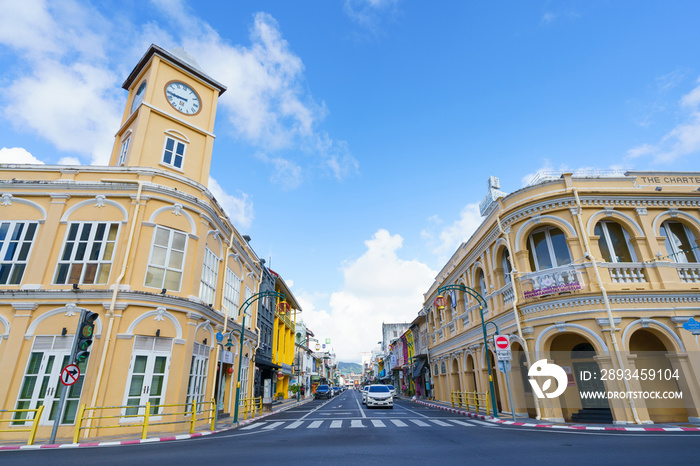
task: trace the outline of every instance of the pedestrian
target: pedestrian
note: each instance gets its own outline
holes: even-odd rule
[[[303,384],[300,388],[300,391],[301,397],[304,397],[305,393],[305,387]]]

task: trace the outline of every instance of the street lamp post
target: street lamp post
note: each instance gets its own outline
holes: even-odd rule
[[[483,297],[474,289],[461,285],[447,285],[438,288],[437,293],[441,294],[447,291],[454,290],[458,290],[467,293],[473,297],[476,298],[480,306],[480,313],[484,344],[484,351],[488,351],[488,345],[486,327],[483,316],[484,310],[487,310],[487,306]],[[489,383],[491,394],[491,398],[493,407],[494,417],[497,417],[498,411],[496,401],[494,384],[490,361],[488,357],[486,357],[489,379]],[[489,322],[496,326],[498,333],[498,327],[494,322]]]
[[[238,421],[239,402],[240,392],[240,381],[242,366],[243,344],[244,338],[246,309],[254,302],[264,297],[278,297],[283,300],[285,299],[284,293],[273,291],[265,291],[254,294],[243,303],[243,304],[239,309],[238,317],[243,311],[243,319],[241,325],[240,345],[238,370],[237,383],[235,397],[234,416],[233,423],[237,423]]]

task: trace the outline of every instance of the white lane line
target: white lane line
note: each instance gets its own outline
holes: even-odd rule
[[[452,424],[447,423],[439,420],[433,419],[431,419],[431,423],[432,422],[440,426],[443,426],[452,427]]]
[[[474,427],[474,425],[470,423],[458,420],[451,420],[451,422],[452,422],[459,425],[470,427]]]
[[[264,427],[263,426],[263,430],[271,430],[276,428],[285,423],[283,422],[272,422],[272,423]]]
[[[407,427],[407,424],[400,420],[395,419],[391,419],[391,422],[397,426],[398,427]]]
[[[239,430],[251,430],[264,425],[268,423],[265,421],[262,422],[253,424],[242,428]]]
[[[487,426],[492,427],[495,425],[492,423],[486,422],[478,420],[473,420],[473,419],[469,421],[477,424]]]
[[[366,416],[363,409],[361,403],[360,405],[360,400],[359,400],[356,398],[355,400],[359,410],[363,418],[366,418]]]
[[[386,427],[386,426],[381,420],[377,420],[373,419],[371,421],[374,427]]]
[[[398,404],[394,403],[394,407],[398,407],[403,410],[407,411],[417,416],[423,417],[424,418],[428,418],[429,416],[423,414],[413,410],[407,408]]]
[[[330,428],[341,428],[342,426],[342,420],[333,420],[331,423]]]
[[[317,428],[321,425],[323,421],[314,421],[310,423],[309,426],[306,427],[309,429],[313,429]]]
[[[351,420],[351,428],[363,428],[365,427],[362,422],[362,420]]]
[[[295,429],[302,425],[303,423],[303,421],[296,421],[285,427],[285,429]]]
[[[417,425],[421,427],[430,427],[430,424],[427,423],[420,420],[410,419],[408,419],[412,422]]]

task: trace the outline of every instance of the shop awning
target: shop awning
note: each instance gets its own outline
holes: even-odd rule
[[[413,378],[416,378],[420,376],[425,365],[427,360],[425,359],[420,359],[422,360],[418,360],[412,374]]]

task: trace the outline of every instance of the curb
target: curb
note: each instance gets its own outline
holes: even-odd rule
[[[564,430],[589,431],[615,431],[638,432],[700,432],[700,427],[616,427],[594,426],[570,425],[546,424],[542,424],[527,422],[510,421],[469,412],[447,407],[418,400],[414,401],[422,405],[438,409],[497,424],[524,427],[531,427]]]
[[[198,432],[191,434],[170,435],[166,436],[141,439],[78,443],[55,444],[43,445],[16,445],[4,446],[0,445],[0,451],[36,450],[51,449],[67,449],[91,447],[103,447],[132,445],[190,439],[194,438],[201,437],[237,429],[244,426],[276,413],[282,412],[310,401],[310,399],[288,404],[278,410],[263,414],[257,417],[238,422],[237,425],[213,431]]]

